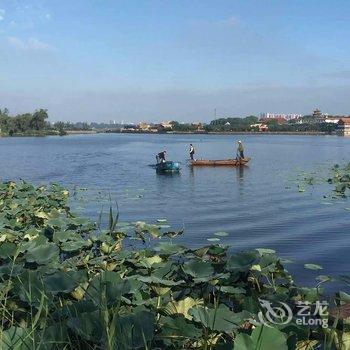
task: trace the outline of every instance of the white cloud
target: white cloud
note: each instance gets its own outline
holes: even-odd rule
[[[0,21],[4,20],[5,14],[5,10],[0,8]]]
[[[23,50],[28,51],[32,50],[37,51],[48,51],[53,50],[53,47],[48,44],[43,42],[36,38],[30,38],[26,40],[23,40],[17,37],[8,37],[8,41],[11,46],[19,50]]]

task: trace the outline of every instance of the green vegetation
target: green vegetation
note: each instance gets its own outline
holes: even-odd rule
[[[319,169],[310,173],[304,171],[299,174],[296,182],[299,192],[305,192],[308,186],[322,185],[326,183],[333,185],[331,191],[324,195],[324,198],[327,198],[337,200],[348,197],[350,188],[350,162],[344,165],[335,164],[330,170],[323,166],[322,169]]]
[[[68,130],[81,131],[85,131],[92,130],[92,126],[85,122],[79,122],[75,123],[67,122],[58,121],[60,122],[56,122],[53,124],[53,128],[57,130],[67,131]]]
[[[176,121],[172,121],[171,123],[172,127],[172,131],[181,132],[194,132],[198,131],[198,125],[189,123],[180,123]]]
[[[97,123],[75,122],[77,123],[59,121],[54,123],[48,122],[48,115],[47,110],[43,109],[36,110],[34,113],[27,113],[14,116],[9,115],[9,109],[5,108],[0,111],[0,134],[7,136],[23,136],[66,135],[68,131],[77,132],[97,131],[102,132],[121,132],[122,128],[126,132],[146,132],[132,124],[128,125]],[[192,133],[215,132],[244,132],[259,131],[258,123],[263,123],[255,116],[251,115],[244,118],[220,118],[213,120],[208,124],[196,123],[182,123],[175,121],[171,121],[171,127],[165,128],[158,124],[152,126],[157,129],[159,133],[172,132],[185,132]],[[336,130],[337,124],[322,123],[318,122],[313,116],[304,116],[298,121],[292,120],[287,122],[279,123],[275,118],[264,122],[268,127],[268,132],[309,132],[332,133]]]
[[[48,115],[47,110],[43,109],[36,110],[34,113],[27,113],[14,116],[10,116],[8,109],[5,107],[2,111],[0,108],[0,134],[7,136],[34,136],[57,135],[61,136],[66,135],[68,130],[81,131],[91,130],[92,128],[86,123],[72,123],[59,121],[52,124],[48,121]]]
[[[121,223],[110,207],[107,228],[101,228],[102,212],[96,223],[74,215],[68,206],[69,192],[56,184],[49,187],[35,187],[27,183],[0,183],[0,320],[0,349],[173,349],[261,350],[314,349],[348,349],[350,336],[347,308],[337,307],[327,319],[329,327],[299,325],[294,317],[289,323],[267,326],[259,323],[259,313],[262,309],[261,300],[275,303],[284,302],[295,312],[298,302],[314,302],[323,299],[320,285],[330,280],[329,276],[318,276],[316,288],[301,288],[295,285],[292,277],[283,266],[285,262],[269,249],[259,249],[232,254],[225,245],[213,244],[196,249],[189,249],[171,241],[183,231],[165,231],[161,224],[149,225],[143,222]],[[341,292],[336,299],[337,304],[342,305],[350,300],[350,295]],[[305,264],[306,268],[317,270],[323,268],[314,264]],[[277,320],[281,321],[282,314],[276,314]],[[218,233],[216,237],[224,237],[226,233]],[[343,277],[344,283],[349,283],[348,277]],[[320,320],[326,316],[315,315]]]
[[[331,133],[335,131],[337,127],[337,124],[323,123],[315,122],[313,116],[312,123],[306,115],[306,119],[302,118],[301,122],[296,122],[295,120],[287,121],[283,123],[280,123],[275,119],[268,120],[264,122],[268,127],[268,132],[314,132]],[[221,118],[213,120],[209,124],[205,126],[205,130],[209,132],[236,132],[259,131],[257,126],[252,128],[251,125],[261,123],[256,116],[249,116],[244,118]]]
[[[235,132],[244,131],[251,131],[251,129],[250,125],[255,124],[258,122],[258,118],[254,116],[247,116],[249,117],[241,118],[222,118],[216,119],[210,122],[211,123],[205,126],[205,130],[209,132],[212,131],[220,132],[229,131],[237,131]]]
[[[15,116],[10,116],[7,108],[0,110],[0,129],[1,133],[7,135],[11,136],[16,135],[39,135],[48,134],[51,128],[47,121],[48,117],[47,110],[41,109],[38,110],[33,113],[27,113]]]
[[[267,122],[267,124],[270,132],[312,132],[329,133],[329,134],[335,131],[337,127],[337,124],[327,123],[303,123],[299,124],[299,123],[288,122],[284,124],[278,124],[277,121],[273,120],[269,122]]]
[[[329,183],[334,185],[334,191],[336,195],[336,196],[345,197],[347,196],[347,190],[350,189],[350,163],[346,164],[348,165],[342,166],[342,167],[337,164],[332,168],[332,172],[331,176],[328,180],[328,184]]]

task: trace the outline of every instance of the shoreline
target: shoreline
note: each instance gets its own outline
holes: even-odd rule
[[[109,133],[132,134],[140,134],[163,135],[299,135],[322,136],[327,135],[338,136],[335,133],[331,134],[324,132],[316,132],[318,131],[312,132],[313,131],[305,132],[280,132],[282,131],[274,132],[265,132],[243,131],[239,131],[217,132],[194,132],[178,131],[164,132],[156,133],[152,132],[132,131],[98,131],[95,133]]]
[[[216,132],[215,131],[209,132],[190,132],[182,131],[160,132],[130,131],[123,131],[117,130],[113,131],[107,130],[67,130],[65,135],[61,135],[57,132],[50,132],[21,134],[5,135],[0,135],[0,138],[17,137],[35,137],[58,136],[82,135],[105,134],[135,134],[158,135],[281,135],[322,136],[339,136],[338,134],[334,133],[319,132],[315,131],[299,132],[285,132],[281,131],[271,132],[238,131]]]

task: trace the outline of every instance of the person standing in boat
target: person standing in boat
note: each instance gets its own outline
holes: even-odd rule
[[[157,163],[162,163],[166,161],[165,156],[167,151],[165,150],[163,150],[163,151],[157,154],[156,157]]]
[[[242,143],[239,139],[238,144],[237,153],[237,157],[239,160],[244,159],[244,148]]]
[[[191,158],[189,159],[194,160],[194,156],[195,150],[193,145],[191,143],[190,145],[189,151],[190,157]]]

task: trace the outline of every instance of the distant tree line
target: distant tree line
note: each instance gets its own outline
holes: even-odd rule
[[[238,132],[249,131],[251,130],[251,126],[252,124],[256,124],[258,122],[258,118],[255,116],[250,115],[244,118],[234,117],[236,118],[221,118],[213,120],[208,124],[205,126],[205,130],[209,132],[214,132],[212,131],[221,132],[229,131]]]
[[[14,116],[10,114],[8,108],[0,109],[0,134],[12,136],[15,135],[43,135],[54,134],[65,135],[68,130],[91,130],[94,126],[87,124],[89,123],[82,122],[72,123],[59,121],[52,124],[48,121],[48,113],[46,109],[39,109],[32,113],[19,114]],[[98,124],[94,123],[96,127]]]
[[[331,133],[337,128],[337,124],[327,123],[318,121],[312,116],[305,116],[298,120],[292,120],[281,123],[276,119],[266,120],[262,124],[267,124],[269,132],[320,132]],[[255,124],[262,123],[259,119],[255,116],[250,116],[243,118],[220,118],[212,121],[204,127],[207,132],[234,132],[259,131],[259,127],[251,127]]]
[[[267,121],[266,124],[270,132],[318,132],[331,133],[335,131],[337,127],[337,124],[321,122],[314,122],[308,119],[305,120],[302,118],[300,123],[296,123],[296,122],[292,120],[287,122],[283,124],[279,124],[276,120]]]
[[[172,121],[171,123],[173,132],[174,131],[181,132],[194,132],[198,130],[198,126],[197,124],[185,123],[180,123],[177,121]]]
[[[53,128],[57,130],[91,130],[93,127],[87,123],[85,122],[76,122],[78,123],[66,122],[58,121],[53,124]]]
[[[0,109],[0,130],[1,134],[10,135],[38,135],[55,134],[64,135],[71,130],[78,131],[83,130],[83,131],[95,129],[105,130],[110,129],[119,129],[123,126],[119,124],[93,123],[79,122],[74,123],[58,121],[52,124],[48,122],[48,114],[46,109],[39,109],[32,113],[27,113],[10,116],[8,108]],[[160,132],[172,131],[179,132],[238,132],[259,131],[259,126],[255,128],[251,126],[262,122],[256,116],[252,115],[243,118],[235,117],[225,117],[216,119],[207,124],[189,123],[182,123],[175,121],[171,121],[171,129],[167,130],[163,128]],[[264,122],[268,127],[268,132],[320,132],[331,133],[336,129],[337,125],[335,124],[320,122],[313,116],[307,115],[297,120],[284,121],[282,124],[277,119],[265,120]],[[132,125],[133,129],[136,126]]]
[[[36,110],[34,113],[29,113],[21,114],[14,116],[10,116],[8,108],[3,108],[5,109],[0,109],[0,125],[1,133],[11,135],[18,134],[35,133],[39,133],[51,128],[47,121],[48,117],[47,110],[43,109]]]

